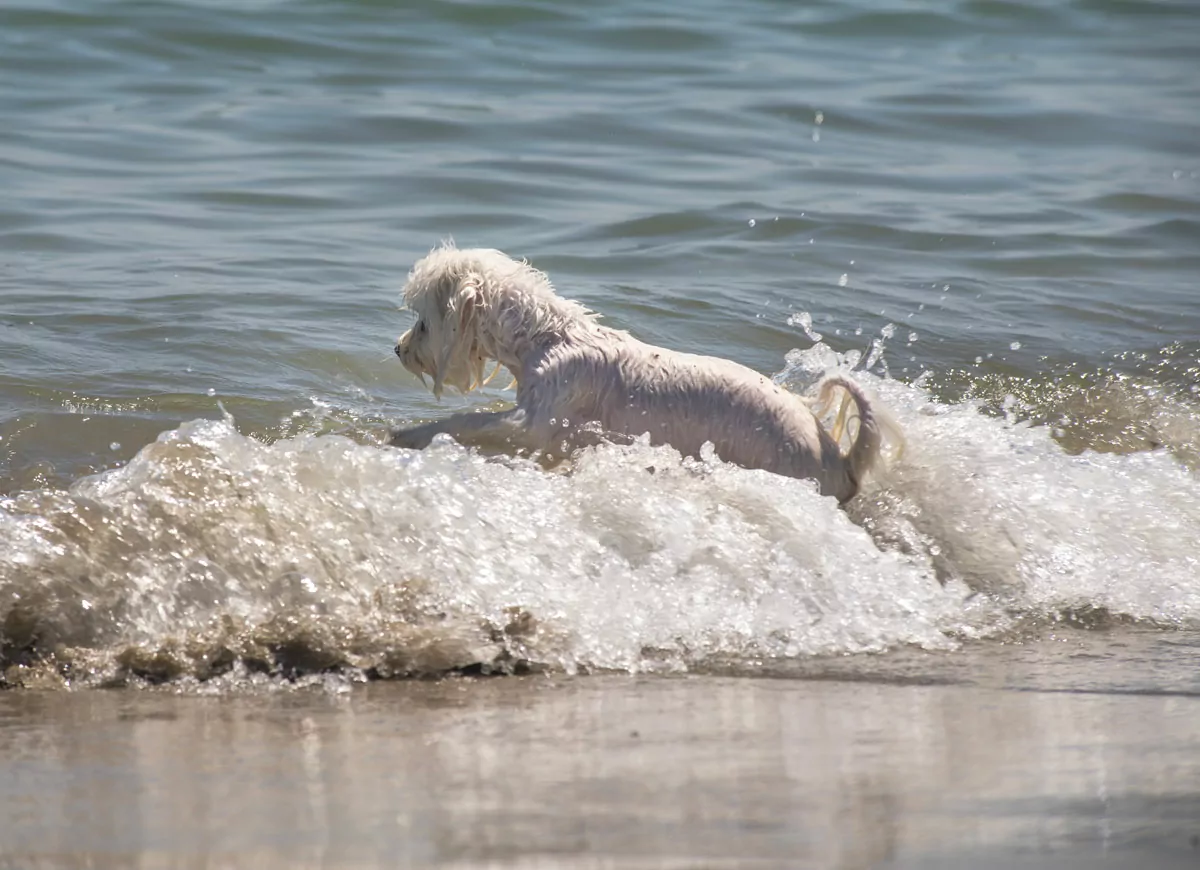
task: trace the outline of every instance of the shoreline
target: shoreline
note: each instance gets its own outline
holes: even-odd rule
[[[1176,694],[1096,693],[822,679],[544,675],[365,684],[343,693],[310,689],[213,696],[148,690],[0,693],[0,867],[444,866],[449,867],[914,867],[975,865],[983,867],[1194,866],[1200,848],[1200,697]]]

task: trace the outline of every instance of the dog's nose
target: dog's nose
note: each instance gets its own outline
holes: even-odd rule
[[[394,351],[398,358],[403,359],[403,347],[401,344],[397,344],[394,348]]]

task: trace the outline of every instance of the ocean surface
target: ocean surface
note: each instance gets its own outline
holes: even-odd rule
[[[1200,8],[1193,0],[846,0],[661,3],[526,0],[0,0],[0,867],[540,867],[1194,867],[1200,840]],[[637,444],[590,449],[559,470],[440,443],[421,453],[382,447],[388,428],[512,399],[500,388],[437,402],[391,353],[410,321],[398,298],[411,263],[446,238],[526,258],[611,324],[657,344],[736,359],[803,394],[829,372],[849,373],[874,394],[904,435],[887,464],[844,510],[806,483]]]
[[[1156,633],[1155,667],[1121,670],[1130,689],[1200,692],[1195,642],[1200,619],[1200,5],[1162,0],[749,2],[692,4],[501,2],[10,0],[0,7],[0,667],[10,687],[151,686],[236,691],[278,681],[366,679],[464,672],[804,673],[847,654],[875,673],[914,649],[956,656],[1026,639]],[[442,444],[422,453],[379,447],[387,427],[505,400],[502,389],[437,403],[390,352],[409,320],[397,304],[411,262],[445,238],[525,257],[609,323],[655,343],[737,359],[803,393],[829,370],[853,371],[904,431],[905,447],[846,511],[802,483],[640,445],[593,450],[559,473]]]

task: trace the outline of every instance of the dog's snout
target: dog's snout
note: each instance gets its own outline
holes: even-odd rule
[[[394,348],[394,353],[404,367],[415,374],[419,375],[422,369],[417,360],[417,356],[411,342],[411,331],[410,331],[401,336]]]
[[[395,354],[403,361],[410,350],[412,335],[411,329],[404,332],[397,340],[394,350]]]

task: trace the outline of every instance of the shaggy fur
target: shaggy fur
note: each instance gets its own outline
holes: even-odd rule
[[[848,378],[834,377],[823,382],[820,401],[828,403],[839,386],[857,405],[858,431],[847,454],[817,420],[806,401],[746,367],[724,359],[682,353],[648,345],[623,332],[599,325],[595,315],[577,303],[557,296],[545,274],[494,249],[458,249],[449,245],[437,248],[413,266],[404,291],[404,302],[417,316],[394,350],[405,367],[423,380],[428,374],[436,397],[449,385],[466,393],[484,384],[485,363],[492,360],[513,374],[517,385],[516,407],[507,411],[466,413],[392,433],[392,446],[423,449],[437,434],[448,434],[463,444],[564,456],[579,447],[605,440],[628,441],[647,432],[653,444],[667,444],[693,457],[710,441],[721,459],[738,465],[816,481],[822,493],[844,502],[856,494],[860,482],[879,456],[882,439],[879,420],[862,388]]]

